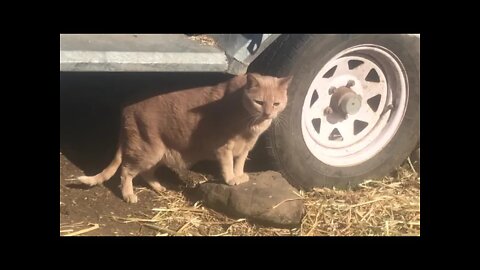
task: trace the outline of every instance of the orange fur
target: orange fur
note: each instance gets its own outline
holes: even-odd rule
[[[179,168],[187,168],[199,161],[211,159],[219,161],[222,169],[222,175],[226,184],[235,185],[248,181],[248,175],[243,172],[243,167],[249,151],[253,148],[258,138],[270,125],[272,121],[287,105],[287,89],[292,77],[278,78],[256,74],[246,74],[237,76],[225,82],[212,86],[189,89],[159,95],[125,107],[122,113],[122,125],[118,151],[112,163],[100,173],[91,177],[82,176],[77,180],[90,185],[98,184],[109,179],[119,167],[121,168],[122,194],[126,202],[135,203],[138,199],[133,192],[132,179],[139,174],[157,191],[165,190],[153,177],[153,172],[158,165],[166,165]]]

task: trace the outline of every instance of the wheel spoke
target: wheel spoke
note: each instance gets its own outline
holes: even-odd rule
[[[377,77],[379,73],[376,66],[372,63],[369,61],[365,61],[365,62],[349,71],[349,73],[355,75],[359,80],[366,81],[367,76],[369,75],[372,70],[376,70],[373,72],[377,74]]]
[[[350,119],[352,118],[349,118],[336,127],[337,128],[343,138],[343,141],[347,141],[352,140],[355,135],[354,134],[354,129],[353,120]]]
[[[338,61],[337,67],[335,71],[334,76],[337,76],[347,74],[351,72],[349,69],[348,65],[348,61],[340,61],[339,63]]]
[[[329,137],[335,127],[331,124],[324,118],[322,121],[319,134],[319,138],[322,140],[327,141],[329,140]]]
[[[363,94],[362,96],[364,100],[367,100],[379,94],[383,96],[386,92],[386,83],[384,82],[374,82],[364,81],[362,82],[363,86]]]
[[[327,101],[320,95],[319,94],[319,98],[312,104],[308,110],[308,119],[311,120],[315,118],[322,118],[323,116],[323,112],[325,108],[327,105]]]
[[[354,118],[357,120],[359,120],[365,122],[370,123],[377,120],[379,113],[380,115],[380,110],[377,110],[377,112],[374,112],[366,102],[365,102],[360,110],[355,116]]]

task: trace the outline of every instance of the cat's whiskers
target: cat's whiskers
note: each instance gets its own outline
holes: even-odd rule
[[[246,118],[247,122],[247,126],[250,128],[258,124],[259,122],[257,121],[261,118],[261,114],[249,114]]]
[[[277,117],[273,119],[273,122],[276,127],[285,128],[286,128],[286,120],[283,115],[284,114],[280,114],[278,115],[277,116]]]
[[[253,116],[251,119],[251,120],[248,126],[251,127],[252,127],[257,124],[257,122],[259,118],[259,116]]]

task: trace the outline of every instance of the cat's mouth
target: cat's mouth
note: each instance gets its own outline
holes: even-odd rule
[[[265,121],[269,120],[273,120],[274,116],[272,115],[262,115],[258,117],[257,123],[259,123],[259,124]]]
[[[248,124],[250,127],[258,125],[270,120],[271,121],[272,121],[274,117],[275,119],[274,115],[254,114],[256,115],[252,115],[250,119]]]

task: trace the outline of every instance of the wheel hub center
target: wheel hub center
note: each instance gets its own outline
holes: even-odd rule
[[[350,89],[348,89],[349,92],[347,92],[338,97],[338,101],[337,106],[338,108],[342,113],[352,115],[357,113],[360,109],[361,105],[361,101],[362,99],[360,95],[358,95]]]
[[[329,107],[325,108],[324,114],[336,114],[346,119],[348,115],[354,115],[360,110],[362,102],[362,96],[353,91],[350,87],[354,85],[354,81],[349,81],[346,86],[344,86],[337,88],[332,87],[328,92],[332,95]]]

